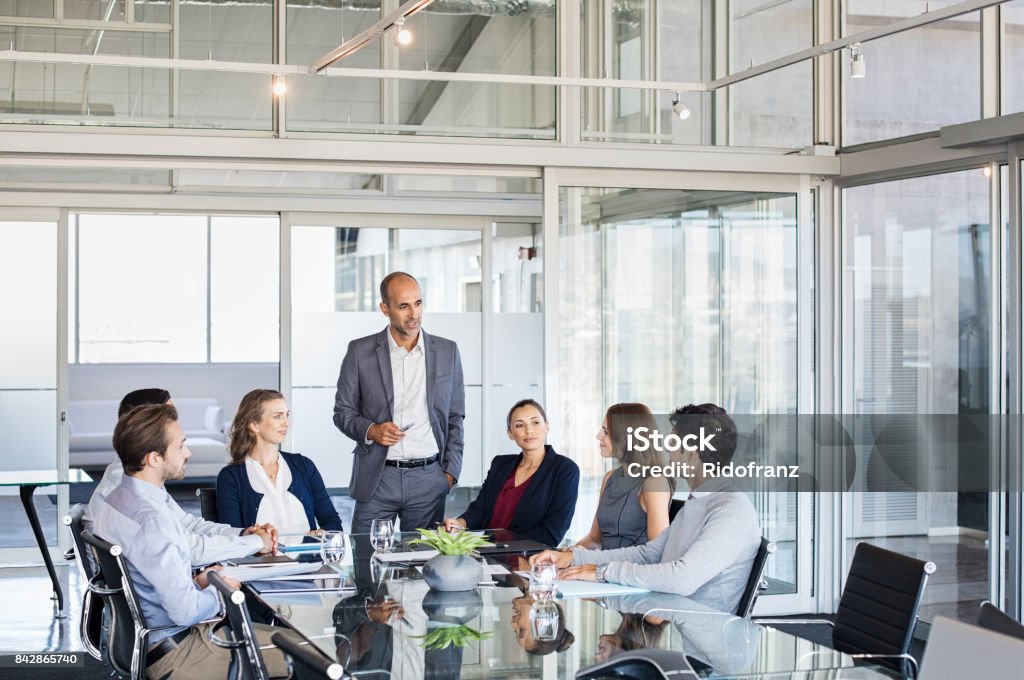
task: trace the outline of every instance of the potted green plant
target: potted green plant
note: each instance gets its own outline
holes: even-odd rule
[[[475,551],[479,548],[494,545],[483,537],[482,533],[466,531],[450,533],[441,528],[435,530],[417,529],[420,537],[409,542],[415,544],[423,544],[435,549],[440,553],[424,563],[423,572],[424,578],[431,589],[442,591],[463,591],[476,589],[483,576],[483,570]]]

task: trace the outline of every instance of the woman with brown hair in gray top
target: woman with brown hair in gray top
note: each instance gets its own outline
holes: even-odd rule
[[[659,484],[648,483],[643,477],[633,477],[627,474],[630,464],[649,465],[664,465],[663,455],[652,447],[643,452],[629,450],[627,433],[642,426],[657,431],[657,423],[648,407],[640,403],[619,403],[608,408],[597,437],[601,457],[616,459],[619,464],[605,475],[602,481],[599,504],[589,533],[578,542],[578,546],[590,549],[612,549],[639,545],[654,539],[669,526],[669,507],[674,487],[674,480],[670,478],[658,479]]]

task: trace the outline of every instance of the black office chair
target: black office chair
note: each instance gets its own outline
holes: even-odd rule
[[[149,628],[138,603],[138,599],[123,559],[121,547],[110,543],[94,535],[89,530],[83,530],[80,537],[91,549],[96,558],[97,572],[89,584],[90,592],[103,599],[108,621],[106,627],[106,639],[101,651],[104,661],[119,677],[140,680],[144,679],[146,665],[145,660],[150,633],[172,627]]]
[[[228,672],[228,680],[269,680],[269,675],[263,659],[249,612],[245,602],[245,594],[226,583],[217,572],[209,571],[208,580],[220,594],[224,603],[226,613],[225,620],[227,625],[211,631],[211,641],[216,645],[231,650],[231,659]],[[221,637],[224,632],[228,637]]]
[[[777,551],[776,544],[763,537],[762,538],[751,568],[751,572],[737,608],[736,615],[742,618],[749,618],[758,597],[762,590],[767,589],[768,585],[764,578],[764,574],[769,556]]]
[[[342,666],[293,631],[282,631],[272,634],[272,642],[283,651],[288,664],[292,680],[340,680],[345,675]]]
[[[1003,612],[990,602],[986,601],[981,604],[979,613],[978,624],[982,628],[1024,640],[1024,626],[1009,615]]]
[[[212,522],[219,522],[218,518],[216,488],[210,487],[196,488],[196,494],[199,500],[201,516],[206,520]]]
[[[684,507],[686,501],[683,499],[671,499],[669,509],[669,516],[670,522],[674,520],[679,511]]]
[[[64,525],[68,527],[73,540],[74,559],[87,586],[84,590],[80,628],[80,634],[84,648],[89,655],[98,660],[103,660],[100,650],[103,633],[102,623],[103,599],[94,596],[88,585],[96,575],[95,557],[90,547],[82,540],[83,522],[86,507],[82,504],[75,504],[63,519]]]
[[[870,659],[906,675],[909,667],[916,678],[918,669],[917,662],[909,653],[928,576],[936,571],[935,563],[923,561],[862,542],[857,545],[846,583],[833,621],[822,620],[772,619],[759,618],[754,620],[760,624],[778,624],[784,627],[826,624],[832,626],[832,648],[858,659]]]

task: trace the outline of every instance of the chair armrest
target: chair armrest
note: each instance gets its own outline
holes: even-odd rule
[[[101,597],[109,597],[121,592],[122,592],[123,588],[111,588],[107,587],[100,574],[96,574],[88,581],[87,586],[88,590]]]
[[[210,639],[216,646],[228,649],[235,649],[243,646],[245,642],[237,642],[225,639],[219,636],[214,629],[211,628],[210,633]]]
[[[803,619],[781,618],[763,618],[760,617],[751,619],[755,623],[761,625],[827,625],[834,628],[835,622],[829,619]]]
[[[846,654],[852,658],[859,659],[888,658],[893,659],[902,659],[905,661],[909,661],[910,665],[913,669],[912,677],[916,678],[918,673],[918,665],[916,659],[908,653],[894,654],[874,654],[864,653],[862,654]]]

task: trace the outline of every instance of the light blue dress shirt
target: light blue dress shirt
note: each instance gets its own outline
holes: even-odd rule
[[[93,518],[93,532],[100,538],[120,546],[148,627],[177,626],[170,629],[153,633],[148,642],[153,644],[186,628],[218,615],[221,608],[220,599],[212,585],[202,590],[192,580],[189,547],[186,531],[172,509],[173,501],[166,490],[130,476],[125,476],[122,482],[110,493]]]
[[[210,522],[184,511],[172,498],[170,504],[171,511],[182,525],[189,545],[191,559],[193,566],[202,566],[229,559],[252,555],[263,549],[262,539],[255,534],[241,535],[240,529],[225,524]],[[109,495],[121,482],[124,477],[122,463],[116,460],[107,467],[88,504],[85,520],[85,527],[91,529],[92,518]]]

